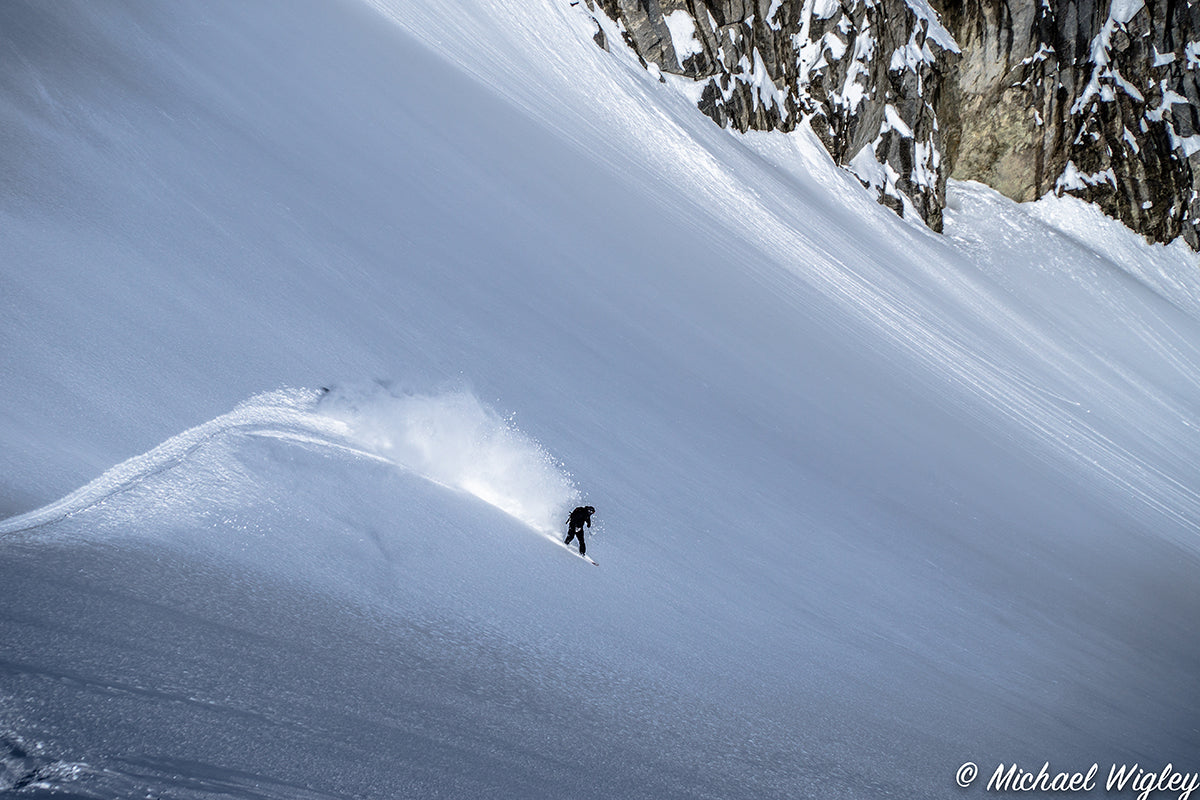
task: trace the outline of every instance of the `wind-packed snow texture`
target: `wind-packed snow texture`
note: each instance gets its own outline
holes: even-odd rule
[[[591,19],[566,0],[350,0],[46,3],[0,4],[0,365],[0,748],[0,792],[18,797],[515,797],[973,797],[999,762],[1073,772],[1114,762],[1197,771],[1200,466],[1200,270],[1184,246],[1154,247],[1070,198],[1019,206],[976,184],[951,185],[944,237],[893,216],[828,159],[811,134],[739,136],[720,130],[610,38],[611,54],[595,46]],[[587,544],[599,570],[550,543],[575,503],[598,509]],[[980,764],[980,784],[961,791],[954,773],[967,760]]]

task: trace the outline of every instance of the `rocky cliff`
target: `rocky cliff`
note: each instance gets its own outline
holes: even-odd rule
[[[898,213],[914,213],[940,230],[947,177],[981,180],[1016,200],[1031,200],[1049,191],[1081,196],[1156,242],[1182,237],[1200,250],[1200,117],[1200,2],[1181,0],[941,0],[936,9],[923,0],[584,0],[651,68],[692,79],[699,108],[719,124],[743,130],[789,130],[807,120],[836,161],[848,167]]]
[[[944,84],[958,56],[954,39],[923,0],[585,0],[620,25],[621,35],[640,57],[662,71],[697,80],[699,108],[722,126],[731,125],[740,130],[790,130],[806,119],[836,160],[848,166],[887,203],[901,214],[917,213],[934,229],[940,229],[945,189],[945,145],[938,118]]]
[[[1193,249],[1200,249],[1200,203],[1197,198],[1200,157],[1200,91],[1200,6],[1193,2],[1124,0],[946,0],[942,13],[965,53],[957,71],[961,100],[956,112],[957,160],[952,177],[979,179],[1017,200],[1031,200],[1051,190],[1083,197],[1154,241],[1169,241],[1182,235]]]

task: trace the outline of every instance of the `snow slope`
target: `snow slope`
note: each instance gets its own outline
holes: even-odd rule
[[[979,185],[952,185],[945,237],[893,217],[804,135],[739,137],[720,130],[623,52],[597,49],[588,20],[565,0],[377,0],[11,4],[0,6],[0,153],[0,355],[0,577],[0,788],[15,797],[879,797],[959,797],[953,775],[964,761],[1077,770],[1108,761],[1195,770],[1197,627],[1200,273],[1186,249],[1153,247],[1072,200],[1017,206]],[[588,566],[545,538],[583,500],[598,508]]]

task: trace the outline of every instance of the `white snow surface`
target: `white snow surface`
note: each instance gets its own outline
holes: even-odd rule
[[[961,53],[960,49],[952,34],[942,25],[939,14],[933,8],[927,0],[905,0],[917,19],[925,21],[925,36],[945,50],[956,53]],[[1120,3],[1137,2],[1137,0],[1116,0]]]
[[[703,52],[703,46],[696,36],[695,22],[689,13],[681,8],[664,15],[664,20],[667,26],[677,58],[681,67],[684,60],[693,55]]]
[[[595,47],[593,22],[565,0],[309,0],[53,3],[18,0],[0,5],[0,153],[0,365],[0,714],[0,790],[9,797],[343,797],[962,797],[954,775],[963,762],[1085,772],[1094,761],[1196,771],[1200,597],[1200,264],[1185,246],[1156,247],[1069,197],[1018,206],[979,184],[950,184],[944,236],[882,208],[808,133],[736,135],[720,129],[621,50]],[[561,551],[565,514],[581,502],[598,509],[586,541],[599,569]]]

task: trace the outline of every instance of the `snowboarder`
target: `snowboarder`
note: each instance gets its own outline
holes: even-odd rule
[[[570,514],[568,520],[568,533],[564,543],[569,545],[574,537],[578,537],[579,547],[579,555],[584,556],[586,550],[583,530],[584,524],[591,528],[591,516],[596,512],[592,506],[576,507]]]

